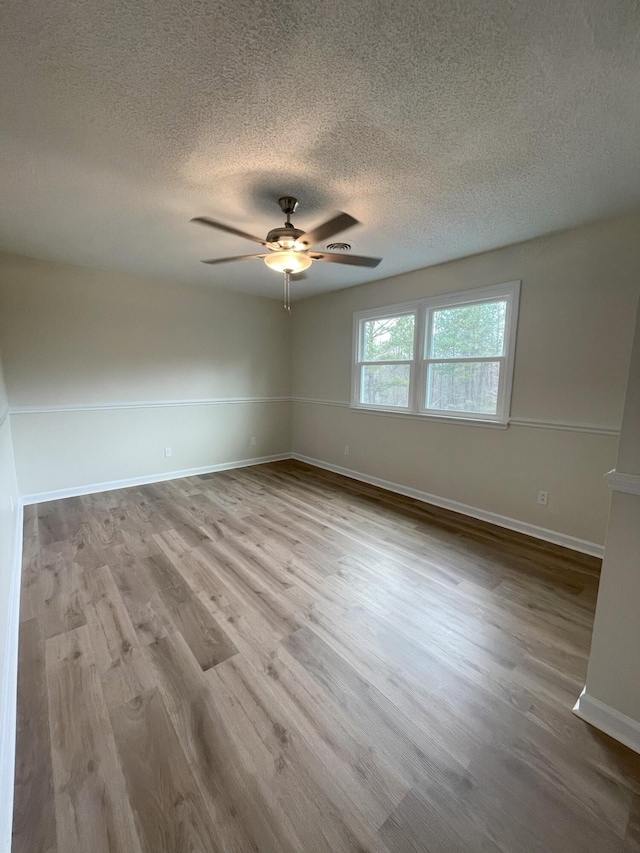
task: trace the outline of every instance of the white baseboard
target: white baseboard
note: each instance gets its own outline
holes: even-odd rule
[[[286,453],[210,465],[196,468],[166,472],[119,480],[89,484],[21,496],[21,504],[26,505],[41,503],[55,500],[144,485],[203,474],[291,459],[291,453]]]
[[[8,607],[4,653],[0,686],[1,691],[0,698],[0,852],[7,853],[11,850],[11,839],[14,785],[16,721],[18,649],[20,593],[23,535],[23,506],[17,505],[15,512],[14,550],[10,574],[7,600]]]
[[[604,546],[544,528],[515,519],[478,508],[379,478],[299,454],[293,453],[292,458],[320,468],[424,502],[465,515],[548,542],[600,558],[604,556]]]
[[[588,694],[585,686],[573,710],[578,717],[607,734],[636,752],[640,753],[640,723]]]

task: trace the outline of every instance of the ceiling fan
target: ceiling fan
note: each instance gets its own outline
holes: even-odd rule
[[[232,261],[251,259],[263,259],[270,268],[284,274],[284,307],[290,313],[290,275],[302,272],[310,266],[314,260],[342,264],[375,268],[383,259],[360,256],[337,254],[314,250],[312,247],[359,223],[354,217],[342,212],[308,232],[304,232],[293,225],[290,220],[299,205],[297,199],[290,196],[283,196],[277,201],[282,211],[286,216],[284,227],[275,228],[270,231],[264,240],[228,225],[213,220],[208,217],[196,217],[191,220],[250,240],[266,247],[268,252],[256,254],[204,260],[205,264],[217,264]]]

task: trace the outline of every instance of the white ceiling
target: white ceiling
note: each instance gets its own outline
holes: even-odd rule
[[[315,263],[294,291],[306,295],[354,285],[612,215],[640,204],[640,4],[635,0],[362,0],[309,3],[292,0],[2,0],[0,75],[2,91],[0,186],[0,248],[36,256],[279,297],[281,280],[259,260],[207,268],[198,259],[255,252],[255,244],[187,222],[194,215],[209,215],[261,236],[282,221],[276,198],[293,193],[301,202],[296,224],[304,228],[327,218],[335,209],[347,210],[364,224],[344,234],[356,253],[382,256],[384,261],[375,271]]]

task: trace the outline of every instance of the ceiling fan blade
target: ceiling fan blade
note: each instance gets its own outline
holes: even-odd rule
[[[363,256],[320,252],[311,251],[308,255],[314,260],[324,261],[334,263],[367,267],[377,267],[382,259]]]
[[[266,257],[266,254],[255,254],[251,255],[247,255],[230,257],[215,259],[211,259],[203,260],[200,262],[207,264],[216,264],[234,261],[252,259],[262,259]]]
[[[329,238],[359,223],[356,219],[346,213],[340,212],[338,215],[318,226],[314,229],[306,233],[297,239],[296,243],[303,244],[310,247],[324,241]]]
[[[213,220],[207,217],[195,217],[190,220],[191,222],[195,222],[212,227],[261,244],[262,245],[266,246],[268,245],[266,241],[258,237],[254,236],[235,228]]]

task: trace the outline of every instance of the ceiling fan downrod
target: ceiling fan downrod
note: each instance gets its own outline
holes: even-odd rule
[[[294,227],[290,220],[291,215],[295,213],[298,207],[298,200],[294,197],[284,196],[278,199],[278,203],[282,211],[286,216],[285,227]]]

